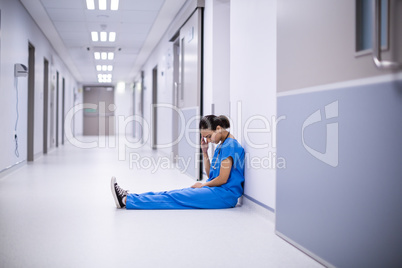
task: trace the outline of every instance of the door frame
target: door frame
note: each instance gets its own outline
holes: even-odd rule
[[[64,145],[65,127],[64,125],[65,121],[65,79],[63,76],[62,81],[62,109],[61,114],[62,116],[61,121],[62,119],[61,132],[61,144]]]
[[[28,113],[27,118],[27,161],[29,162],[34,161],[34,115],[35,93],[35,48],[29,41],[28,48],[28,101],[28,105],[27,109]]]
[[[58,147],[59,143],[59,73],[60,72],[56,71],[56,135],[56,147]]]
[[[47,154],[48,152],[48,126],[49,98],[49,62],[45,57],[44,59],[44,89],[43,97],[44,95],[43,110],[43,154]]]
[[[157,107],[156,107],[158,99],[157,97],[158,87],[158,66],[155,66],[152,71],[152,129],[152,149],[157,149],[157,132],[158,134],[157,127],[157,122],[158,124],[157,117]]]
[[[180,79],[180,58],[181,54],[180,43],[180,39],[179,37],[174,41],[173,48],[173,82],[172,103],[173,105],[178,111],[179,107],[179,101]],[[176,110],[172,108],[172,140],[175,141],[179,138],[179,117]],[[173,157],[173,161],[176,163],[178,154],[178,142],[174,142],[172,147]]]

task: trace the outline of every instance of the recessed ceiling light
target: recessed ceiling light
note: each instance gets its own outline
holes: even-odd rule
[[[89,10],[94,10],[95,8],[94,0],[86,0],[87,8]]]
[[[107,71],[112,71],[113,70],[113,66],[112,65],[108,65],[107,67]]]
[[[111,10],[118,10],[119,2],[119,0],[111,0]]]
[[[112,81],[112,75],[110,74],[98,74],[98,82],[101,83],[111,83]]]
[[[110,42],[115,42],[116,38],[116,32],[110,32],[102,31],[99,33],[96,31],[92,31],[91,34],[92,41],[95,42],[99,41],[99,39],[103,42],[109,41]],[[108,35],[109,33],[109,37],[108,39]]]
[[[113,60],[114,58],[114,52],[94,52],[94,56],[96,60]],[[113,65],[98,65],[101,66],[101,69],[104,69],[109,70],[110,68],[110,72],[113,68]]]
[[[100,31],[100,41],[105,42],[107,41],[107,32],[102,31],[101,33]]]
[[[115,42],[116,38],[116,32],[110,32],[109,35],[109,42]]]
[[[98,32],[94,31],[92,31],[91,34],[92,40],[93,42],[97,42],[99,40],[98,36]]]
[[[97,65],[96,68],[97,71],[101,71],[102,70],[102,66],[101,65]]]
[[[107,5],[106,0],[99,0],[99,10],[106,10],[107,9]]]

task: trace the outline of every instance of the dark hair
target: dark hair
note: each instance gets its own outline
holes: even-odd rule
[[[226,129],[230,127],[230,123],[228,118],[226,116],[222,115],[218,116],[212,115],[206,115],[208,116],[204,116],[200,121],[199,126],[200,131],[202,129],[209,129],[215,131],[217,127],[217,126],[221,126],[222,128]]]

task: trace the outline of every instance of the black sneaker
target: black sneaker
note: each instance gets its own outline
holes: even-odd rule
[[[127,196],[128,192],[128,191],[123,189],[117,184],[116,179],[117,178],[113,177],[111,179],[111,188],[112,194],[114,198],[117,208],[124,208],[125,206],[125,204],[123,202],[123,198]]]

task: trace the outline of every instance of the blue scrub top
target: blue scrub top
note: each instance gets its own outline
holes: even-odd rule
[[[244,175],[245,157],[245,153],[243,148],[237,140],[228,137],[225,141],[216,148],[211,162],[210,169],[209,179],[206,181],[210,181],[219,176],[221,164],[223,160],[229,157],[232,157],[233,164],[231,170],[227,183],[219,186],[229,191],[239,197],[243,194]]]

